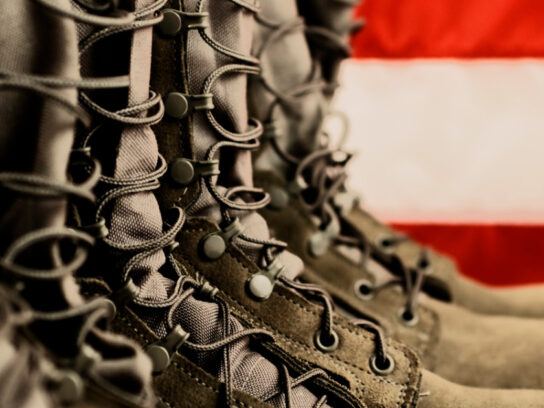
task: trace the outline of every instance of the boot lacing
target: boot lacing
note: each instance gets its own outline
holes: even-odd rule
[[[169,250],[177,245],[175,238],[182,228],[186,218],[185,212],[174,206],[173,211],[176,215],[173,221],[166,224],[168,228],[160,237],[133,245],[119,244],[106,235],[100,240],[109,247],[127,254],[132,255],[124,267],[122,274],[122,285],[130,284],[133,272],[146,257],[166,248],[169,269],[176,275],[174,289],[167,299],[160,301],[146,299],[136,294],[131,302],[140,306],[168,310],[168,328],[175,331],[174,315],[188,298],[194,295],[196,290],[202,286],[182,271]],[[230,318],[231,314],[226,303],[211,291],[207,299],[218,304],[221,311],[221,327],[223,338],[219,341],[209,344],[197,344],[185,339],[179,344],[179,348],[203,352],[222,350],[225,369],[225,399],[227,406],[234,407],[233,382],[233,374],[231,364],[231,345],[244,338],[256,336],[271,341],[275,340],[267,331],[259,329],[249,329],[231,334]],[[159,153],[159,162],[155,170],[143,176],[128,178],[119,178],[100,175],[98,184],[107,191],[98,198],[94,221],[99,224],[103,219],[106,206],[114,203],[116,199],[124,196],[157,189],[160,185],[159,179],[167,172],[167,163]],[[112,122],[124,125],[149,126],[156,124],[163,118],[164,108],[161,96],[151,90],[149,99],[145,102],[116,111],[107,110],[82,92],[80,96],[82,103],[96,114]],[[93,44],[118,33],[135,30],[155,25],[161,22],[163,16],[156,12],[165,5],[166,0],[158,0],[147,7],[131,14],[132,18],[127,23],[106,27],[82,40],[80,46],[80,55],[88,51]],[[257,121],[251,121],[252,129],[242,134],[235,134],[222,127],[208,110],[207,118],[217,131],[229,141],[220,142],[210,148],[207,156],[211,161],[219,149],[226,146],[252,149],[258,146],[257,138],[262,131],[262,125]],[[224,195],[219,194],[212,181],[207,180],[211,191],[215,193],[217,199],[227,207],[239,209],[260,209],[268,203],[268,199],[262,190],[252,189],[232,188]],[[288,408],[293,408],[290,399],[291,389],[317,376],[327,376],[321,369],[311,370],[292,381],[286,366],[282,365],[280,371],[285,377],[283,390],[277,391],[285,395]],[[225,74],[236,73],[258,74],[258,68],[241,64],[232,64],[220,68],[210,75],[203,87],[203,94],[207,94],[218,77]],[[244,56],[216,42],[208,37],[204,29],[199,29],[200,34],[216,51],[247,63],[255,63],[254,58]],[[240,204],[230,199],[232,196],[246,193],[263,195],[261,199],[254,203]],[[79,148],[90,149],[92,140],[96,136],[103,125],[98,125],[84,137]],[[115,82],[104,79],[103,88],[127,87],[128,83]],[[326,403],[326,397],[322,397],[315,407],[319,407]],[[274,394],[264,397],[265,402],[278,394]],[[202,0],[199,4],[199,12],[203,8]]]

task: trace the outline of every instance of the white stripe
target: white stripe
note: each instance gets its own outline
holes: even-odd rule
[[[362,194],[367,206],[387,221],[544,223],[544,60],[414,60],[398,61],[370,60],[350,60],[345,63],[341,77],[342,85],[335,106],[349,115],[352,126],[347,146],[360,152],[351,167],[351,185]]]

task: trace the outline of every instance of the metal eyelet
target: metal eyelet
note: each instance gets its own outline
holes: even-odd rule
[[[338,348],[339,344],[339,337],[337,333],[332,329],[330,332],[329,344],[322,338],[323,334],[322,330],[318,330],[314,336],[314,341],[317,348],[321,351],[326,352],[330,352],[334,351]]]
[[[324,229],[320,229],[313,234],[310,238],[307,243],[307,250],[310,255],[315,258],[318,258],[324,255],[328,250],[334,238],[338,236],[340,232],[340,226],[339,222],[335,220],[331,220]]]
[[[380,235],[375,241],[377,246],[384,252],[389,254],[393,252],[394,251],[393,240],[395,239],[390,236],[384,235]]]
[[[182,119],[186,116],[189,111],[189,102],[187,96],[179,92],[170,92],[165,96],[164,101],[165,113],[170,117],[176,119]]]
[[[381,367],[378,363],[376,355],[374,355],[370,358],[370,362],[369,360],[371,370],[376,374],[381,376],[385,376],[390,374],[394,371],[395,365],[395,363],[393,359],[390,355],[386,355],[386,362],[385,367]]]
[[[426,258],[422,258],[418,261],[417,266],[420,269],[426,269],[430,267],[430,263],[428,259]]]
[[[172,37],[176,35],[181,31],[182,27],[182,19],[180,15],[175,10],[171,9],[166,9],[162,11],[163,19],[156,27],[163,36]]]
[[[118,310],[124,307],[138,296],[140,290],[138,286],[130,278],[126,281],[125,285],[105,299],[107,305],[109,309],[109,314],[111,321],[117,314]]]
[[[364,300],[369,300],[373,298],[374,296],[374,287],[372,282],[366,279],[361,279],[357,281],[356,281],[354,285],[354,288],[355,294],[359,299]]]
[[[405,325],[411,327],[416,325],[419,321],[419,315],[403,307],[403,308],[399,309],[398,314],[399,320]]]

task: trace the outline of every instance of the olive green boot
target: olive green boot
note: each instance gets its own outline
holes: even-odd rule
[[[472,386],[498,388],[544,388],[544,354],[539,346],[544,340],[544,326],[538,320],[482,315],[451,303],[436,300],[424,293],[424,270],[408,270],[396,257],[374,257],[374,250],[360,231],[346,220],[338,209],[346,197],[343,187],[346,176],[343,168],[350,159],[350,154],[327,146],[328,137],[320,128],[328,111],[328,99],[322,92],[331,85],[320,72],[321,65],[297,41],[294,30],[289,28],[293,17],[284,16],[275,30],[263,16],[255,51],[262,61],[261,78],[253,82],[250,90],[251,112],[263,121],[266,129],[264,145],[256,159],[255,183],[271,194],[271,205],[261,211],[276,236],[289,244],[289,249],[302,258],[306,267],[301,279],[321,286],[331,295],[346,314],[359,318],[368,318],[378,323],[385,333],[415,350],[426,368],[454,382]],[[270,5],[270,19],[280,19],[286,8],[275,9]]]

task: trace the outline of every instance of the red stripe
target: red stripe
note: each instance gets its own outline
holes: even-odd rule
[[[475,225],[439,225],[395,224],[396,228],[407,233],[419,241],[427,244],[444,253],[450,254],[456,259],[461,270],[465,274],[484,282],[501,285],[508,284],[517,284],[537,282],[544,282],[544,226],[517,226],[497,225],[493,226]]]
[[[538,0],[409,0],[364,0],[363,4],[356,9],[356,15],[365,18],[368,26],[353,38],[354,57],[397,58],[432,58],[450,57],[457,58],[518,57],[544,57],[544,1]]]

